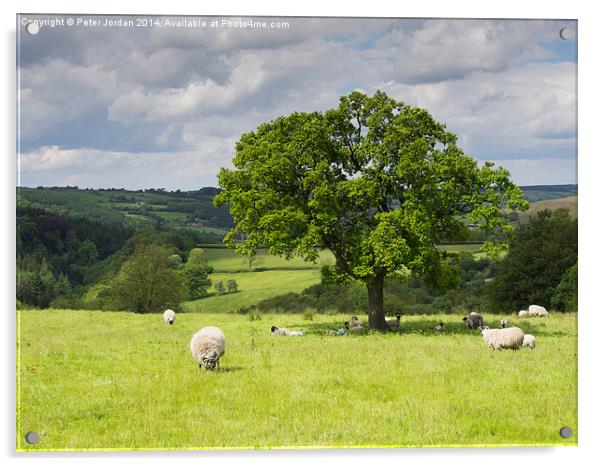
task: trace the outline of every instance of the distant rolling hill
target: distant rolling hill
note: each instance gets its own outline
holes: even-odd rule
[[[530,203],[530,207],[528,211],[519,213],[518,216],[520,222],[522,223],[530,217],[537,214],[537,213],[546,209],[552,211],[563,208],[568,209],[571,216],[576,218],[578,214],[578,195],[546,200]]]
[[[69,216],[80,216],[106,222],[127,224],[136,228],[143,228],[154,225],[198,230],[220,241],[223,235],[234,225],[227,206],[215,207],[213,203],[214,196],[220,191],[216,188],[202,188],[197,191],[172,192],[161,189],[151,189],[136,191],[130,191],[122,189],[81,189],[70,187],[46,187],[32,188],[18,187],[17,192],[17,205],[39,208]]]
[[[567,184],[565,185],[543,185],[519,186],[522,191],[524,199],[531,203],[548,200],[570,197],[577,197],[578,185],[574,184]]]
[[[234,224],[227,206],[216,208],[213,203],[214,196],[221,191],[217,188],[208,187],[193,191],[178,191],[172,192],[161,189],[149,189],[137,191],[130,191],[123,189],[80,189],[76,187],[50,187],[28,188],[17,188],[17,204],[23,206],[28,205],[35,208],[40,208],[70,216],[74,215],[116,224],[124,224],[137,228],[143,228],[154,225],[197,230],[213,237],[213,241],[219,243],[225,234]],[[555,209],[566,206],[576,215],[577,184],[569,185],[546,185],[520,186],[523,196],[531,205],[529,212],[520,215],[521,220],[544,208]]]

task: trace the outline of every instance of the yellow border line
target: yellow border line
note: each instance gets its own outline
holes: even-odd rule
[[[20,407],[21,403],[20,390],[20,378],[21,373],[20,369],[21,361],[20,335],[21,321],[20,323],[21,314],[18,309],[16,312],[16,328],[17,332],[16,341],[16,389],[16,438],[16,447],[17,451],[31,451],[29,450],[24,450],[21,446],[21,418],[20,414],[21,412]]]
[[[34,444],[30,449],[17,448],[17,452],[118,452],[143,451],[228,451],[247,450],[251,451],[256,450],[304,450],[327,449],[394,449],[417,448],[480,448],[531,447],[574,447],[578,446],[578,442],[564,443],[559,443],[552,442],[548,443],[541,443],[477,444],[424,444],[392,445],[335,445],[325,446],[321,445],[297,446],[252,446],[230,447],[196,447],[134,448],[70,448],[66,449],[52,448],[36,449]]]

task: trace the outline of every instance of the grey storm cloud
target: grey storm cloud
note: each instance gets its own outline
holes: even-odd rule
[[[558,31],[562,23],[552,21],[305,18],[275,18],[290,25],[287,29],[235,29],[43,28],[37,36],[19,35],[19,116],[21,136],[21,179],[24,184],[70,184],[79,179],[82,186],[105,186],[128,180],[129,169],[139,174],[136,183],[186,189],[214,183],[219,166],[228,166],[238,137],[263,122],[294,111],[322,110],[336,105],[340,95],[356,89],[371,93],[380,88],[408,104],[423,106],[460,136],[465,151],[481,160],[516,160],[517,173],[533,165],[518,163],[522,160],[569,160],[575,156],[576,120],[576,54],[569,60],[559,58]],[[165,167],[170,167],[171,179],[164,184]]]

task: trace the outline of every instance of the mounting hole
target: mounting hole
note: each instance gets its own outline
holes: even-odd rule
[[[26,30],[29,34],[34,35],[38,34],[38,33],[40,29],[39,24],[36,22],[31,22],[26,25]]]
[[[559,32],[559,35],[562,40],[571,40],[575,37],[574,36],[573,30],[567,27],[563,27]]]
[[[563,426],[560,430],[560,435],[562,438],[566,439],[570,438],[573,434],[573,432],[571,428],[567,426]]]
[[[28,432],[25,437],[26,442],[30,444],[34,444],[38,443],[39,439],[39,435],[35,432]]]

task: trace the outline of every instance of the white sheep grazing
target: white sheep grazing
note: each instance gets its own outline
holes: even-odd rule
[[[288,337],[289,336],[304,336],[304,330],[302,329],[298,330],[289,331]]]
[[[176,317],[175,311],[168,309],[164,311],[163,316],[164,321],[168,324],[172,326],[175,321]]]
[[[500,324],[502,328],[507,328],[508,326],[508,319],[504,318],[503,317],[500,321]]]
[[[287,336],[291,333],[290,332],[287,328],[279,328],[276,326],[272,326],[271,329],[271,333],[275,335],[286,336]]]
[[[226,341],[224,333],[217,327],[213,326],[209,326],[203,328],[194,334],[190,342],[190,350],[195,361],[206,370],[214,369],[216,366],[220,369],[220,358],[225,352]]]
[[[436,327],[435,325],[434,330],[438,332],[444,331],[445,329],[444,323],[442,322],[440,322]]]
[[[524,332],[519,327],[513,327],[501,329],[490,329],[487,327],[480,327],[481,332],[486,346],[491,348],[494,350],[500,350],[505,348],[518,349],[522,346],[524,338]]]
[[[528,309],[528,313],[530,317],[545,317],[549,316],[547,311],[544,307],[537,305],[530,305]]]
[[[532,349],[535,349],[535,338],[533,335],[529,334],[525,334],[524,337],[522,345],[524,347],[528,347]]]
[[[529,315],[528,311],[524,310],[520,310],[518,313],[518,317],[521,318],[528,317]]]

